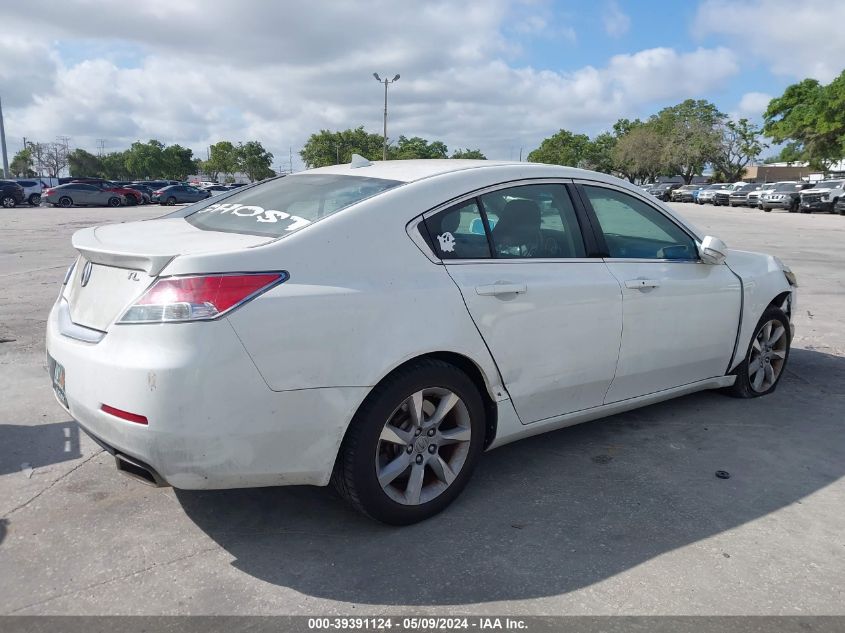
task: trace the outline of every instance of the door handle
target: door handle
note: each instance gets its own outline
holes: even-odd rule
[[[651,279],[634,279],[625,281],[625,287],[631,289],[643,290],[651,288],[656,288],[660,286],[660,281]]]
[[[525,283],[520,284],[512,283],[498,282],[494,284],[477,286],[476,287],[476,294],[483,296],[494,296],[508,294],[518,294],[527,292],[527,287]]]

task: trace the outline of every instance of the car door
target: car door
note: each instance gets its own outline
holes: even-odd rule
[[[578,186],[597,231],[597,239],[603,243],[608,269],[622,286],[623,306],[623,332],[616,374],[604,401],[610,403],[664,390],[725,374],[734,349],[742,302],[740,281],[726,265],[706,264],[700,260],[695,239],[669,215],[639,196],[611,186],[583,183]]]
[[[462,293],[467,308],[493,356],[522,423],[529,423],[600,405],[615,373],[621,334],[621,288],[600,257],[595,256],[592,235],[582,235],[583,209],[574,205],[567,186],[559,181],[530,184],[501,186],[428,215],[424,223],[433,249]]]

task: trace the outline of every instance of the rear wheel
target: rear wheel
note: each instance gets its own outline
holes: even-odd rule
[[[131,195],[127,195],[125,199],[126,199],[126,206],[136,206],[138,203],[137,199],[133,196]]]
[[[751,398],[769,394],[775,390],[785,368],[788,359],[791,341],[790,327],[786,314],[779,308],[769,307],[764,313],[758,323],[744,359],[734,372],[736,376],[736,383],[726,391],[731,395],[742,398]]]
[[[68,208],[72,206],[73,202],[71,198],[67,196],[64,196],[59,199],[59,205],[64,208]]]
[[[167,198],[165,204],[168,206],[172,206],[176,204],[176,198],[172,196]]]
[[[108,206],[111,207],[117,207],[121,206],[121,202],[120,198],[116,197],[111,197],[108,201]]]
[[[357,412],[344,438],[332,478],[334,485],[353,507],[375,519],[389,524],[404,525],[424,520],[443,510],[457,497],[467,483],[483,449],[485,426],[485,414],[481,396],[472,380],[456,366],[429,358],[399,370],[374,389]]]
[[[15,197],[10,195],[5,195],[0,198],[0,202],[4,208],[14,208],[17,203]]]
[[[32,206],[39,206],[41,203],[41,195],[39,194],[31,194],[28,199],[29,204]]]

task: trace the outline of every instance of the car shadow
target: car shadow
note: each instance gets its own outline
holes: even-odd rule
[[[330,489],[302,487],[175,493],[189,517],[234,558],[232,565],[253,577],[312,596],[361,604],[452,605],[558,595],[594,584],[670,551],[727,531],[788,506],[840,479],[845,471],[845,437],[837,410],[845,393],[845,358],[795,348],[787,372],[776,394],[756,400],[737,400],[714,392],[701,393],[514,443],[486,454],[463,495],[445,512],[421,524],[397,529],[377,524],[348,509]],[[714,561],[738,552],[713,551]],[[728,471],[730,479],[717,478],[715,471]]]
[[[0,475],[3,475],[24,470],[25,464],[34,469],[80,458],[80,430],[75,420],[57,423],[33,425],[20,425],[0,424]]]

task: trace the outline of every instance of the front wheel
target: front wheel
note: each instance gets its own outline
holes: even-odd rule
[[[3,208],[13,208],[17,205],[16,199],[12,196],[3,196],[0,202]]]
[[[745,358],[735,371],[736,382],[726,390],[730,395],[741,398],[751,398],[766,395],[774,391],[785,369],[789,354],[791,342],[790,326],[786,314],[779,308],[769,307],[764,313],[757,325]]]
[[[446,508],[460,493],[468,481],[482,453],[485,433],[485,411],[481,396],[473,381],[458,367],[429,358],[399,370],[376,387],[366,399],[354,417],[342,444],[331,480],[339,492],[354,508],[375,519],[393,525],[406,525],[429,518]]]

